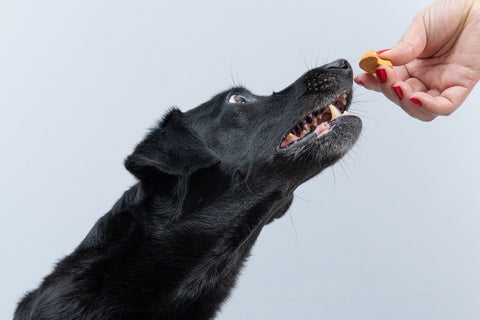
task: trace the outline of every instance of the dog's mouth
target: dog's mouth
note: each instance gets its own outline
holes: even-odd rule
[[[332,130],[334,126],[331,121],[342,116],[349,115],[347,111],[348,107],[347,100],[348,96],[346,92],[343,92],[331,101],[328,105],[316,109],[307,115],[292,128],[289,131],[280,146],[282,148],[286,148],[291,146],[307,137],[313,137],[313,133],[317,138],[326,134]]]

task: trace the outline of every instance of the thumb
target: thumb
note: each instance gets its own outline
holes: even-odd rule
[[[378,55],[381,58],[390,60],[394,66],[404,65],[421,55],[426,46],[427,38],[423,12],[421,12],[415,17],[409,27],[400,40],[393,48]]]

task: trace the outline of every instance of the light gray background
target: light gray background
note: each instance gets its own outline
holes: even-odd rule
[[[366,1],[189,1],[6,1],[0,3],[0,217],[0,319],[10,319],[17,301],[25,291],[34,288],[60,258],[72,251],[98,219],[134,181],[121,163],[150,126],[173,104],[186,111],[231,85],[233,80],[262,95],[284,88],[309,68],[345,56],[358,71],[358,59],[365,50],[389,48],[397,41],[415,14],[431,2],[412,0],[390,2]],[[409,117],[382,96],[356,87],[352,110],[364,119],[364,131],[358,144],[344,160],[299,188],[294,204],[284,218],[265,228],[231,298],[222,309],[219,319],[464,319],[480,319],[480,151],[479,144],[480,98],[478,86],[456,114],[426,124]]]

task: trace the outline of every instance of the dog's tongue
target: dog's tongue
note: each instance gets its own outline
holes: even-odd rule
[[[332,129],[332,127],[328,122],[324,122],[317,126],[314,131],[316,135],[316,137],[318,137],[328,132]],[[281,146],[282,148],[287,146],[303,138],[302,136],[297,136],[291,133],[290,133],[282,143]]]
[[[325,122],[323,123],[322,123],[315,129],[315,133],[317,137],[321,136],[323,134],[327,133],[333,128],[332,125],[329,124],[331,123]]]

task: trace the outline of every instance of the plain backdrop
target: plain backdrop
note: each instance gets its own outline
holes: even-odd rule
[[[359,73],[358,59],[365,50],[390,48],[397,42],[415,14],[431,2],[422,0],[386,1],[234,1],[111,1],[87,0],[81,1],[3,0],[0,5],[0,319],[10,319],[18,300],[52,270],[53,264],[74,249],[93,225],[135,180],[123,167],[123,160],[151,126],[171,105],[187,111],[234,84],[242,84],[259,95],[284,88],[308,69],[341,57],[348,59]],[[480,319],[480,149],[479,145],[480,93],[478,86],[457,113],[425,124],[410,117],[383,96],[356,86],[352,111],[363,118],[364,129],[358,144],[341,162],[299,188],[294,202],[287,215],[264,229],[229,301],[225,304],[217,319],[326,319],[413,320]]]

